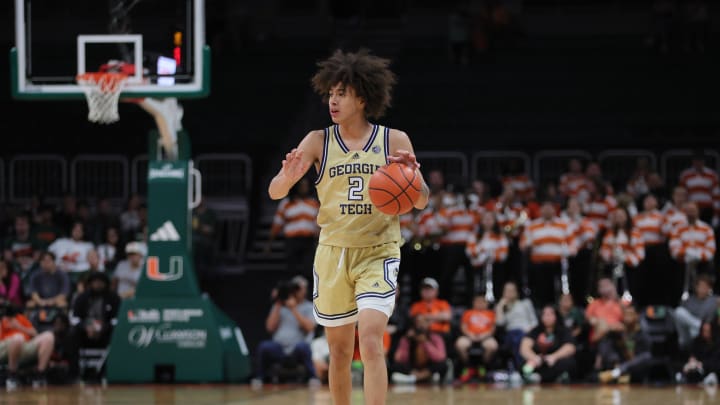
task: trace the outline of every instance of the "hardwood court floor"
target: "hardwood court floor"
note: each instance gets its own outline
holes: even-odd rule
[[[242,404],[275,405],[331,405],[330,394],[326,388],[314,389],[291,386],[267,387],[261,390],[252,390],[246,385],[193,385],[159,386],[154,385],[118,386],[111,385],[107,387],[93,386],[54,387],[39,390],[27,388],[12,392],[0,391],[0,404],[15,405],[116,405],[238,405]],[[562,404],[597,405],[613,405],[636,404],[661,405],[668,404],[697,405],[720,403],[720,396],[716,388],[678,387],[654,388],[638,386],[552,386],[548,387],[498,388],[482,385],[457,388],[447,387],[390,387],[387,404],[418,405],[481,404],[556,405]],[[353,393],[353,404],[363,404],[363,392],[357,389]]]

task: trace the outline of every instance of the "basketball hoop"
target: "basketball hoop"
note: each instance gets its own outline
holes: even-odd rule
[[[89,110],[88,115],[88,121],[97,123],[106,124],[115,122],[119,120],[118,106],[120,95],[128,78],[128,74],[115,72],[91,72],[77,75],[76,79],[79,87],[82,89],[86,97]]]

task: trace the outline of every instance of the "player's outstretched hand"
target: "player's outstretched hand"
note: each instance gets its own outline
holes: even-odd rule
[[[392,155],[388,156],[388,163],[402,163],[408,166],[414,170],[418,169],[421,165],[417,162],[416,155],[406,150],[398,150]]]
[[[285,176],[294,183],[301,179],[307,171],[310,164],[302,159],[303,151],[295,148],[286,154],[286,158],[282,162],[282,170]]]

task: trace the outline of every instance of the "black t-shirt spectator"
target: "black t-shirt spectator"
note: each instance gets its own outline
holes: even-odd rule
[[[533,351],[536,353],[541,355],[554,353],[556,351],[565,344],[573,344],[574,342],[570,331],[564,327],[557,327],[553,333],[548,333],[543,325],[539,325],[531,330],[527,336],[529,338],[533,340]]]
[[[30,283],[31,289],[31,293],[37,293],[40,298],[45,299],[53,298],[61,294],[69,298],[70,290],[70,281],[68,276],[65,272],[57,271],[51,273],[46,271],[38,271],[34,274]]]

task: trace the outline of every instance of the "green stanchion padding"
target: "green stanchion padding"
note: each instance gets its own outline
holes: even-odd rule
[[[209,382],[240,381],[248,377],[250,372],[249,354],[240,329],[207,298],[201,295],[193,266],[191,216],[190,208],[192,163],[189,159],[189,145],[186,132],[178,132],[179,159],[175,161],[150,161],[148,171],[148,253],[134,298],[126,300],[122,303],[111,342],[107,365],[107,377],[109,382],[155,382],[159,370],[173,370],[175,382]],[[157,133],[150,136],[150,156],[156,156]]]

